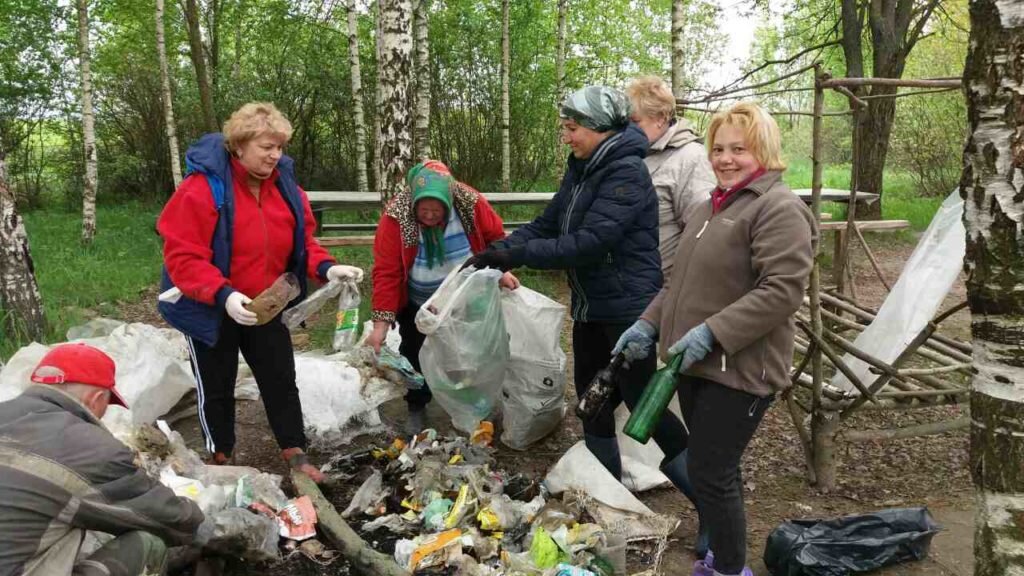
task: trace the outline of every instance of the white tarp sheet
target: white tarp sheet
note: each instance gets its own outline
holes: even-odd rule
[[[893,361],[936,314],[962,269],[965,252],[965,230],[962,223],[963,203],[958,190],[954,190],[943,203],[906,264],[896,284],[886,298],[875,319],[854,341],[857,348],[885,362]],[[842,358],[862,381],[873,381],[868,364],[848,354]],[[833,385],[847,391],[857,390],[844,375],[838,374],[832,381]]]

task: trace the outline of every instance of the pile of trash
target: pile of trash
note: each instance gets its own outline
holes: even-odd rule
[[[280,488],[282,477],[244,466],[206,466],[194,451],[188,449],[181,436],[161,420],[155,427],[146,425],[138,426],[125,441],[137,454],[137,464],[151,476],[173,490],[176,495],[194,500],[206,516],[214,522],[215,528],[206,549],[252,561],[273,561],[280,558],[280,548],[299,551],[321,564],[332,561],[336,556],[315,540],[317,517],[311,500],[305,496],[290,500]]]
[[[396,563],[414,574],[457,574],[461,576],[505,576],[533,574],[576,576],[607,576],[656,572],[667,538],[678,522],[649,512],[616,509],[590,496],[587,491],[561,488],[558,498],[547,483],[497,469],[492,447],[493,427],[486,421],[469,437],[446,438],[429,428],[407,442],[397,439],[390,445],[337,456],[323,469],[331,477],[345,479],[367,476],[342,514],[373,548],[393,556]]]

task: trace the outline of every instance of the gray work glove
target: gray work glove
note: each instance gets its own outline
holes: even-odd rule
[[[705,358],[711,351],[714,344],[714,335],[706,323],[702,323],[690,330],[679,340],[668,349],[668,354],[672,356],[683,354],[683,359],[680,366],[679,372],[684,372],[695,363]]]
[[[622,352],[627,363],[647,358],[651,351],[657,339],[658,330],[654,325],[643,319],[639,319],[622,333],[612,351],[612,357]]]

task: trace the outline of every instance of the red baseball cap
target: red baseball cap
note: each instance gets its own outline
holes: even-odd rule
[[[45,355],[34,370],[31,376],[33,382],[44,384],[69,384],[73,383],[89,385],[109,390],[111,394],[111,403],[128,408],[128,404],[115,387],[115,363],[109,356],[97,348],[81,343],[71,343],[55,346]]]

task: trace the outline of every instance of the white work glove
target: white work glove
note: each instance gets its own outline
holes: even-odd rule
[[[332,265],[327,271],[326,276],[328,280],[344,281],[351,280],[357,283],[361,282],[364,275],[363,270],[355,266],[341,265]]]
[[[244,326],[254,326],[257,322],[257,314],[245,308],[245,305],[253,301],[241,292],[235,291],[228,296],[225,302],[225,309],[229,316],[237,323]]]

